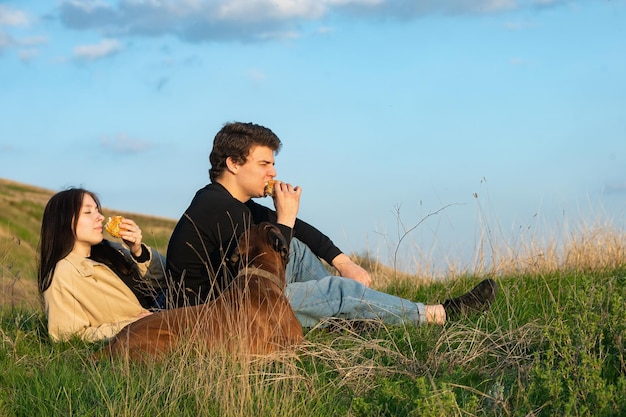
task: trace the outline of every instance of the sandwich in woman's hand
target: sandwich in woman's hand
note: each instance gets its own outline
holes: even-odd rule
[[[120,238],[120,224],[123,218],[122,216],[112,216],[114,217],[109,217],[104,227],[108,233],[112,236],[116,238]]]

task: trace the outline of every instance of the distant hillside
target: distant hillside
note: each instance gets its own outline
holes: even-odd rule
[[[36,301],[36,261],[42,214],[47,201],[56,191],[49,190],[0,178],[0,292],[0,306],[4,305],[24,302],[31,305]],[[104,216],[118,214],[132,218],[141,226],[145,243],[165,254],[168,241],[176,221],[168,219],[103,208]]]
[[[39,307],[39,299],[36,285],[37,251],[43,210],[50,197],[57,192],[5,179],[0,178],[0,307],[24,304],[31,307]],[[177,220],[156,217],[110,209],[105,207],[102,212],[106,216],[118,214],[134,219],[142,229],[144,242],[165,254],[170,235]],[[354,256],[355,260],[376,277],[379,285],[386,283],[391,279],[406,278],[406,274],[400,274],[396,271],[369,258]],[[107,240],[112,238],[105,233]]]

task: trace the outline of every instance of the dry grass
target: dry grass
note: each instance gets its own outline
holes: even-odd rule
[[[191,342],[182,344],[167,359],[156,359],[137,362],[124,358],[112,361],[100,361],[95,365],[88,359],[84,359],[83,367],[89,371],[89,384],[95,384],[98,394],[110,415],[123,416],[144,415],[158,409],[164,415],[191,415],[179,408],[185,405],[195,415],[219,415],[223,417],[266,416],[291,416],[318,415],[314,410],[329,408],[319,401],[335,397],[338,390],[359,395],[372,391],[377,378],[399,373],[399,368],[381,365],[378,358],[391,357],[400,364],[408,361],[389,338],[370,339],[353,331],[347,327],[336,327],[331,337],[323,342],[305,340],[298,348],[261,356],[251,355],[244,350],[227,353],[216,353],[203,344]],[[110,387],[126,386],[124,392]]]
[[[476,254],[475,273],[479,275],[484,274],[499,276],[518,274],[528,274],[551,273],[557,271],[603,271],[616,268],[622,265],[626,265],[626,232],[608,223],[599,223],[591,226],[582,225],[571,231],[562,231],[560,236],[555,235],[547,238],[525,241],[514,244],[501,245],[497,248],[482,245],[480,251]]]

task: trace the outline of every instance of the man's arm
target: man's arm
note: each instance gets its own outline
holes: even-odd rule
[[[372,280],[370,274],[363,268],[355,263],[345,254],[341,253],[332,260],[331,264],[335,267],[342,277],[350,278],[354,280],[359,282],[368,287],[371,285]]]
[[[292,231],[292,235],[308,246],[315,255],[323,259],[337,269],[340,275],[344,277],[353,279],[369,287],[372,281],[370,274],[364,269],[355,263],[337,247],[334,244],[330,238],[313,226],[297,218]],[[277,222],[277,216],[274,211],[266,207],[251,201],[247,205],[251,210],[255,222],[268,221],[275,223]],[[282,231],[285,226],[280,225]],[[292,236],[285,236],[289,239]]]

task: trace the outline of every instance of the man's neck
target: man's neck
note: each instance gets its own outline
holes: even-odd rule
[[[218,178],[215,182],[221,185],[236,199],[244,203],[248,201],[251,198],[244,193],[243,193],[234,181],[230,181],[228,177],[224,177]]]

